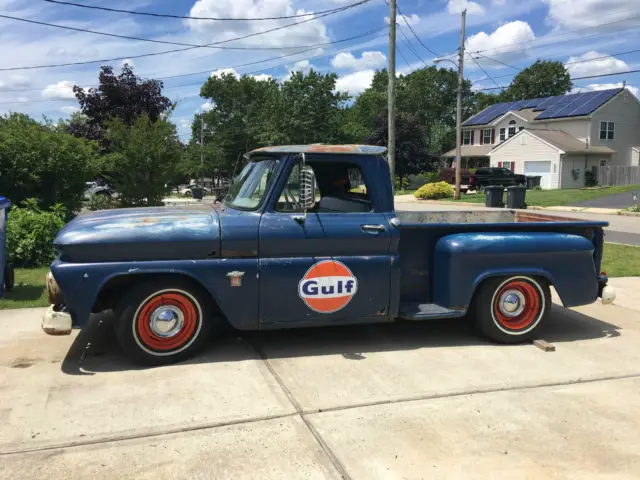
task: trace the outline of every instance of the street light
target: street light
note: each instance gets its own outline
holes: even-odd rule
[[[462,135],[461,130],[461,118],[462,76],[462,61],[458,64],[451,59],[438,57],[434,59],[434,63],[437,64],[444,62],[448,62],[454,65],[454,67],[458,72],[457,106],[456,115],[456,145],[455,176],[455,199],[460,199],[461,168],[461,139]]]

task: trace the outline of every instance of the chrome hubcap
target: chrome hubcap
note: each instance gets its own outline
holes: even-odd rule
[[[525,307],[525,297],[519,290],[506,290],[501,296],[499,300],[499,308],[502,314],[508,317],[516,317],[522,313]]]
[[[184,327],[184,316],[180,309],[174,306],[168,305],[164,305],[152,312],[150,319],[150,328],[154,335],[163,338],[167,338],[175,336]]]

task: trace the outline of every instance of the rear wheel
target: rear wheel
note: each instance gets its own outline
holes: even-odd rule
[[[192,357],[205,345],[211,331],[213,319],[211,317],[211,301],[206,294],[189,282],[181,279],[166,279],[147,282],[136,287],[122,299],[116,313],[118,318],[117,333],[119,343],[125,354],[135,363],[146,365],[160,365],[173,363]]]
[[[472,307],[472,312],[477,329],[491,339],[501,343],[517,343],[531,340],[549,316],[551,305],[551,297],[549,287],[545,280],[524,276],[491,278],[486,280],[479,288],[475,296]]]

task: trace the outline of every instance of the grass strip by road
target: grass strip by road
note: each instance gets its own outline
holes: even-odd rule
[[[49,306],[45,288],[45,278],[49,268],[44,267],[35,269],[16,269],[16,283],[14,289],[10,292],[5,292],[4,297],[0,299],[0,310],[9,309],[40,307]],[[640,276],[640,247],[606,243],[604,247],[603,261],[601,270],[607,273],[609,277],[619,277]]]
[[[49,268],[47,267],[32,269],[16,269],[15,274],[15,285],[12,291],[6,292],[0,300],[0,310],[21,308],[44,307],[48,306],[48,300],[45,289],[45,278]]]
[[[589,189],[569,189],[547,190],[527,190],[526,195],[526,203],[531,206],[539,206],[543,207],[556,206],[564,206],[583,201],[590,200],[616,194],[625,193],[631,191],[640,190],[640,185],[621,186]],[[485,193],[477,193],[475,194],[461,195],[460,202],[473,203],[485,203]]]

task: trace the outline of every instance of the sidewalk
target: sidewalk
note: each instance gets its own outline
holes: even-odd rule
[[[564,206],[552,206],[548,207],[536,206],[528,206],[528,210],[541,210],[561,212],[589,213],[601,215],[612,215],[635,216],[640,217],[640,213],[626,211],[618,209],[590,207]],[[399,195],[395,196],[395,201],[399,203],[416,203],[428,205],[444,205],[457,206],[460,208],[476,207],[477,208],[485,208],[483,203],[472,202],[441,200],[419,200],[409,193],[408,195]]]

